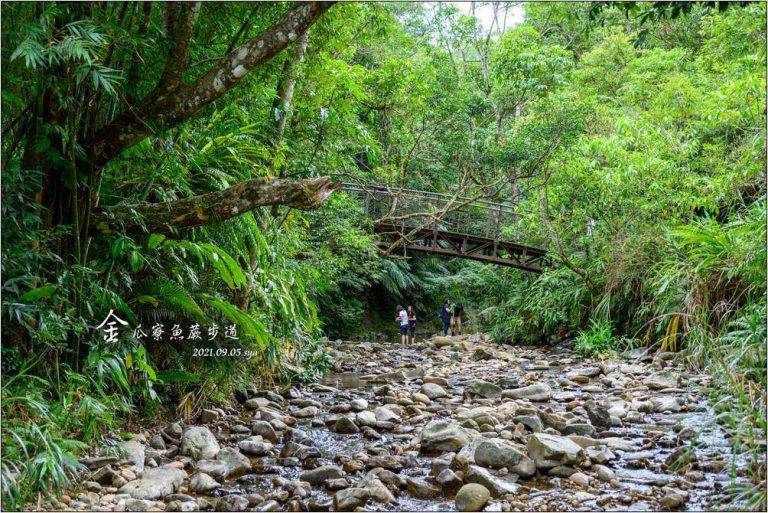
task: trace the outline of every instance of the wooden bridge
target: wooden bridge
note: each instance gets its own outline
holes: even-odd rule
[[[512,241],[514,233],[518,235],[525,230],[514,228],[520,227],[521,215],[516,212],[513,205],[416,190],[392,188],[378,185],[363,185],[344,183],[341,189],[361,203],[367,216],[373,221],[378,246],[406,256],[408,252],[425,252],[443,256],[476,260],[540,273],[549,262],[546,250]]]

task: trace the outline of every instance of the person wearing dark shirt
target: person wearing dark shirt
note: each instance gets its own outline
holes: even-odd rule
[[[452,321],[451,325],[452,337],[456,333],[461,336],[462,332],[462,314],[464,309],[463,304],[460,302],[453,307],[452,314]]]
[[[452,307],[449,299],[446,299],[440,310],[438,315],[441,319],[443,323],[444,336],[448,336],[448,331],[450,327],[452,316],[452,312],[451,314]]]

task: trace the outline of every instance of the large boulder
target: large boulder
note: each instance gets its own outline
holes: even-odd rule
[[[458,492],[455,499],[456,511],[462,511],[475,512],[480,511],[484,508],[490,498],[490,491],[481,484],[471,483],[463,486]]]
[[[485,381],[478,380],[470,383],[465,387],[464,392],[465,396],[471,399],[474,398],[499,399],[501,397],[502,391],[501,387]]]
[[[474,461],[478,466],[496,469],[506,468],[511,472],[526,477],[530,477],[535,474],[536,468],[533,461],[526,455],[521,452],[510,443],[499,439],[492,439],[488,440],[483,440],[476,448],[474,454]]]
[[[218,452],[214,460],[224,463],[224,479],[238,477],[251,471],[252,466],[250,461],[247,456],[246,456],[236,449],[231,447],[226,447]]]
[[[539,402],[548,401],[551,397],[551,387],[545,383],[536,383],[531,385],[519,388],[506,390],[502,391],[501,398],[519,399],[523,399],[535,402]]]
[[[663,371],[655,372],[643,380],[643,384],[654,390],[658,390],[677,387],[679,383],[679,375],[675,372],[668,370],[661,370]]]
[[[152,500],[160,499],[175,492],[187,476],[186,472],[173,466],[165,465],[158,467],[148,469],[144,471],[141,479],[132,481],[121,487],[117,492],[121,494],[129,494],[133,499]]]
[[[123,455],[125,460],[130,464],[135,471],[140,472],[144,469],[145,459],[145,446],[136,440],[129,440],[119,444],[119,448]]]
[[[188,429],[182,434],[182,446],[181,451],[183,455],[189,456],[196,460],[214,458],[220,449],[220,447],[215,437],[207,427],[201,426],[196,426]]]
[[[579,463],[585,459],[583,448],[570,439],[566,437],[542,433],[535,433],[529,438],[527,446],[528,454],[534,461],[538,469],[548,469],[560,465],[573,465]]]
[[[472,437],[469,431],[455,424],[444,421],[437,421],[431,423],[424,428],[420,435],[420,441],[421,451],[429,453],[434,452],[456,452],[469,443]]]

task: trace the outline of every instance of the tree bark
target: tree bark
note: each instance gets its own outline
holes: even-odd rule
[[[280,144],[283,138],[292,103],[293,95],[297,79],[298,69],[304,57],[308,41],[308,31],[300,36],[296,46],[296,54],[294,58],[286,60],[286,62],[278,89],[278,95],[273,106],[273,114],[275,117],[275,134],[272,142],[274,147]]]
[[[331,194],[340,187],[340,183],[331,181],[329,176],[302,180],[292,180],[260,178],[244,181],[224,190],[164,203],[106,207],[94,213],[90,231],[103,234],[111,234],[117,232],[139,233],[143,232],[167,234],[173,230],[201,226],[226,220],[262,206],[277,205],[287,205],[300,210],[311,210],[320,207]]]
[[[153,133],[173,126],[189,118],[201,109],[223,96],[234,87],[252,70],[271,59],[306,32],[335,2],[308,2],[299,4],[288,11],[273,25],[259,35],[233,50],[219,61],[211,70],[191,84],[180,83],[177,87],[170,89],[162,87],[157,88],[132,109],[119,116],[100,131],[87,146],[92,160],[98,166],[104,165],[125,150],[141,141]],[[173,32],[181,37],[191,37],[191,32],[183,30]],[[183,40],[171,41],[171,45],[186,44]],[[159,85],[167,83],[162,79]]]

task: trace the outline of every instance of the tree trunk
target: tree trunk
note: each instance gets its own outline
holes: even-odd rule
[[[118,232],[141,233],[141,232],[166,234],[175,229],[188,228],[206,225],[213,222],[220,222],[262,206],[285,205],[302,210],[311,210],[320,207],[329,196],[340,187],[340,183],[331,181],[329,177],[323,177],[301,180],[291,180],[259,178],[241,182],[224,190],[165,203],[107,207],[93,213],[92,232],[107,234]]]
[[[292,104],[292,100],[297,78],[299,66],[303,60],[308,41],[308,32],[304,32],[300,37],[296,45],[296,54],[294,58],[286,60],[278,90],[278,95],[273,106],[273,113],[275,121],[275,133],[272,143],[275,147],[279,145],[283,138],[287,121],[289,117]]]

